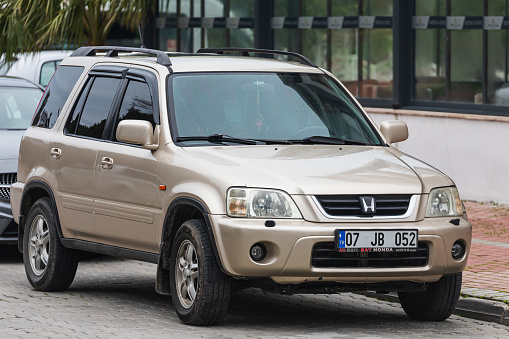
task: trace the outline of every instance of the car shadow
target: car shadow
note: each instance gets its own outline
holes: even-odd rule
[[[260,323],[267,331],[277,331],[282,328],[288,328],[291,333],[295,327],[304,330],[310,328],[334,331],[340,326],[374,331],[378,328],[392,328],[401,326],[407,330],[415,327],[415,331],[421,329],[425,324],[408,318],[399,304],[376,300],[360,295],[348,293],[337,295],[313,295],[301,294],[288,296],[264,292],[254,288],[232,293],[229,310],[223,322],[216,326],[228,328],[239,328],[256,331],[260,329]],[[159,295],[155,290],[155,277],[156,265],[147,267],[144,262],[137,271],[135,266],[126,267],[126,271],[110,270],[91,276],[91,272],[78,268],[78,273],[74,282],[66,293],[93,298],[98,302],[125,306],[132,305],[134,309],[150,313],[154,312],[153,316],[163,317],[171,322],[181,322],[176,315],[170,296]],[[107,257],[101,257],[86,261],[86,267],[113,265],[121,268],[124,260]],[[448,321],[441,323],[435,323],[435,327],[451,330],[458,329],[460,324]]]
[[[250,288],[232,293],[229,309],[224,321],[210,328],[210,334],[239,333],[250,333],[254,337],[280,337],[291,336],[315,338],[338,337],[342,329],[354,336],[379,337],[380,333],[391,333],[395,331],[406,336],[432,329],[441,333],[451,332],[466,336],[471,329],[465,327],[465,322],[472,321],[454,316],[450,319],[443,322],[421,322],[410,319],[398,303],[387,302],[352,293],[325,295],[299,294],[293,295],[282,295],[264,292],[260,289]],[[160,327],[184,326],[177,316],[170,296],[160,295],[155,291],[155,280],[157,265],[105,256],[89,258],[80,262],[75,280],[67,291],[46,293],[32,291],[32,295],[44,298],[53,297],[57,300],[63,300],[74,308],[83,310],[82,316],[89,313],[89,309],[103,310],[103,317],[113,319],[120,314],[125,314],[133,319],[146,318],[161,320]],[[21,262],[15,251],[3,249],[9,253],[8,260]],[[25,279],[23,285],[29,286]]]

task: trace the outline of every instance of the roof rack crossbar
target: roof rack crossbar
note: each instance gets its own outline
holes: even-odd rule
[[[222,48],[202,48],[197,51],[197,53],[205,53],[224,54],[224,52],[238,52],[240,56],[250,56],[249,53],[255,53],[266,54],[291,56],[297,58],[302,63],[314,67],[319,67],[310,60],[310,59],[298,53],[274,50],[263,49],[241,48],[227,47]]]
[[[170,59],[166,53],[162,51],[152,49],[142,48],[127,47],[107,46],[87,46],[85,47],[81,47],[74,51],[71,55],[71,57],[82,56],[95,56],[97,51],[106,51],[106,57],[114,57],[118,56],[118,52],[136,52],[153,55],[157,56],[157,63],[166,66],[171,66],[172,64]]]

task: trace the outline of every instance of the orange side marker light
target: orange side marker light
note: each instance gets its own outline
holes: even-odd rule
[[[162,191],[165,191],[166,189],[166,185],[159,185],[159,189]]]

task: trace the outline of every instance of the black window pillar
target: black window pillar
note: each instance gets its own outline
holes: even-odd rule
[[[414,14],[413,1],[403,0],[393,0],[393,91],[393,108],[400,108],[409,104],[413,89],[413,70],[414,50],[412,22],[412,17]]]
[[[273,49],[273,32],[271,26],[271,19],[273,15],[274,0],[255,0],[255,5],[254,26],[254,47],[264,49]]]

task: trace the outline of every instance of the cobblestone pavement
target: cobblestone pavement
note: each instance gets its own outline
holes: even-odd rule
[[[509,302],[509,205],[501,205],[472,202],[465,202],[465,204],[469,218],[473,225],[473,239],[471,251],[467,265],[463,275],[463,286],[467,288],[474,288],[502,292],[506,293],[502,300]],[[494,294],[490,292],[485,292],[488,294]],[[501,300],[500,298],[493,298],[497,300]]]
[[[439,323],[409,321],[399,305],[349,293],[337,295],[302,295],[286,296],[267,294],[257,290],[246,290],[234,294],[229,313],[222,324],[212,327],[193,327],[182,324],[178,319],[171,304],[171,298],[159,295],[154,291],[155,265],[133,261],[103,257],[80,262],[76,279],[67,292],[47,293],[33,291],[26,278],[21,258],[14,248],[0,248],[0,338],[205,338],[424,338],[435,337],[446,338],[469,337],[509,338],[509,327],[502,325],[453,316],[449,320]]]

